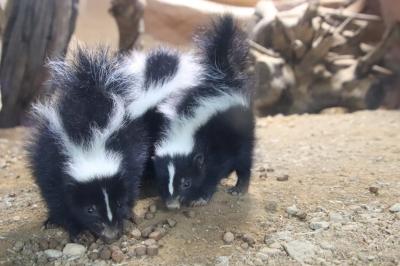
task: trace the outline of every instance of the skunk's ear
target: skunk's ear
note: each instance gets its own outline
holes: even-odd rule
[[[196,166],[200,169],[204,166],[204,155],[201,153],[199,153],[195,155],[193,159],[194,162]]]

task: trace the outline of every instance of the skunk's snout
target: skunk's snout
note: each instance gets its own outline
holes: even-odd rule
[[[171,198],[166,200],[166,207],[171,210],[178,209],[180,208],[180,203],[179,198]]]
[[[121,228],[118,226],[113,226],[105,225],[100,235],[101,239],[108,244],[110,244],[115,241],[121,236],[122,232],[122,228]]]

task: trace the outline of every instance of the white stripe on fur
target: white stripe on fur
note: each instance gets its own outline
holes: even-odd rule
[[[174,166],[172,162],[170,162],[168,166],[169,180],[168,188],[169,190],[170,195],[172,196],[174,191],[173,183],[175,174],[175,170]]]
[[[106,189],[102,188],[102,191],[104,196],[105,204],[106,204],[107,216],[110,222],[112,221],[113,217],[110,206],[109,201],[109,197],[106,191]]]
[[[164,156],[168,155],[172,156],[177,155],[187,155],[191,153],[194,146],[194,136],[197,130],[206,123],[212,117],[218,113],[223,112],[234,106],[243,106],[248,107],[249,103],[248,98],[240,94],[232,94],[225,93],[212,97],[205,97],[198,100],[198,106],[195,108],[193,116],[189,116],[175,117],[171,122],[166,138],[161,141],[159,145],[156,146],[156,156]]]

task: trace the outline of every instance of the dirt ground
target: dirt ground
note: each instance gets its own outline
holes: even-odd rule
[[[400,265],[400,212],[396,212],[394,204],[400,203],[400,111],[365,111],[350,114],[278,116],[258,119],[254,169],[249,193],[240,197],[231,196],[226,191],[228,185],[233,183],[233,178],[222,184],[209,205],[204,207],[194,208],[194,216],[189,217],[181,210],[176,212],[166,211],[156,198],[140,200],[135,210],[142,216],[149,205],[155,202],[160,206],[153,219],[148,220],[142,219],[139,225],[140,229],[171,217],[177,222],[158,243],[160,247],[158,256],[131,257],[127,255],[121,264],[130,265],[296,265],[304,264],[325,265]],[[41,226],[46,217],[45,208],[25,164],[22,137],[28,133],[20,128],[0,131],[0,265],[33,264],[41,265],[47,261],[35,259],[40,250],[26,250],[30,240],[48,234]],[[91,260],[86,258],[58,259],[47,264],[51,265],[107,265],[112,261]],[[232,232],[236,240],[228,244],[223,241],[223,234],[228,231]],[[56,228],[58,237],[67,239],[63,232]]]

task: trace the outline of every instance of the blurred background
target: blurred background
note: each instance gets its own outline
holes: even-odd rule
[[[279,114],[308,113],[351,112],[357,110],[382,108],[397,109],[400,105],[399,71],[400,47],[398,21],[400,17],[400,2],[395,0],[322,0],[318,1],[296,0],[189,0],[43,0],[39,1],[19,0],[1,0],[0,33],[2,44],[0,74],[1,98],[0,127],[12,127],[26,123],[26,114],[32,101],[43,94],[47,71],[45,63],[49,58],[63,57],[79,43],[90,47],[100,44],[105,44],[120,52],[126,52],[132,49],[148,49],[161,43],[186,49],[190,48],[192,35],[200,26],[206,24],[212,16],[230,11],[236,16],[248,33],[251,49],[252,65],[249,70],[255,75],[255,112],[261,116]]]

